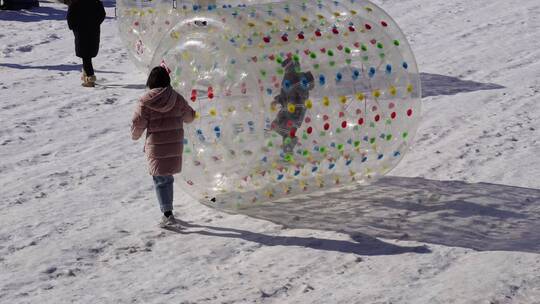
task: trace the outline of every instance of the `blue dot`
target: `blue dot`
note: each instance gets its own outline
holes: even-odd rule
[[[321,74],[319,77],[319,82],[321,86],[325,85],[325,76]]]
[[[362,162],[365,162],[369,159],[367,157],[363,157],[362,160]]]
[[[284,175],[283,174],[279,174],[277,178],[279,180],[283,179]]]
[[[378,156],[378,160],[382,159],[384,156],[383,154],[379,154]]]
[[[335,167],[335,163],[334,165],[333,163],[329,165],[329,168],[330,170],[334,168]]]
[[[392,70],[392,66],[389,64],[387,64],[386,68],[386,72],[387,74],[391,74]]]
[[[273,92],[271,88],[267,88],[267,90],[266,90],[268,95],[272,95],[272,91]]]
[[[338,72],[336,75],[336,81],[339,82],[342,80],[342,74]]]
[[[369,77],[372,78],[374,77],[376,73],[376,69],[373,67],[371,67],[369,71]]]
[[[407,62],[403,62],[402,66],[403,66],[404,69],[408,69],[408,63]]]
[[[318,167],[314,166],[316,167],[313,167],[311,171],[314,172],[316,172],[318,169]]]
[[[354,70],[353,73],[352,78],[353,80],[357,80],[359,78],[360,74],[361,73],[357,70]]]
[[[397,157],[401,155],[400,151],[397,151],[394,153],[394,157]]]
[[[348,160],[346,163],[346,166],[349,166],[352,162],[352,160]]]

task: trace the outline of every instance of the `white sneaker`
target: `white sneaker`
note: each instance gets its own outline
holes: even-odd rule
[[[160,227],[163,228],[171,227],[176,226],[177,222],[175,218],[174,219],[174,215],[170,215],[169,217],[162,216],[161,220],[159,224]]]

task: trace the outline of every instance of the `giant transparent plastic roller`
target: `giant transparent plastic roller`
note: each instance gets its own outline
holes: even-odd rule
[[[174,88],[187,99],[198,113],[196,120],[185,128],[183,179],[184,189],[199,200],[218,208],[238,208],[355,183],[367,183],[388,172],[403,158],[411,143],[420,119],[420,80],[415,60],[408,42],[395,22],[380,8],[368,1],[204,1],[192,2],[154,0],[150,2],[125,0],[119,2],[120,31],[134,61],[143,71],[160,64],[170,70]]]

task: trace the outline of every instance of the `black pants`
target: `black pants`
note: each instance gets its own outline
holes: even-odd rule
[[[87,76],[93,76],[94,74],[94,70],[92,64],[92,58],[88,57],[89,58],[83,58],[83,69]]]

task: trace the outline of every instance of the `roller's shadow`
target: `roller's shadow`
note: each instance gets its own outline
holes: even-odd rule
[[[180,222],[184,228],[180,229],[171,228],[167,229],[180,234],[194,234],[217,237],[237,238],[267,246],[292,246],[309,248],[318,250],[331,251],[369,256],[380,255],[393,255],[407,253],[414,253],[423,254],[432,252],[425,246],[408,247],[391,244],[360,233],[352,233],[351,238],[355,241],[325,239],[310,237],[280,236],[275,236],[236,229],[202,225],[193,224],[186,222]]]
[[[481,251],[501,250],[540,253],[540,190],[484,183],[472,184],[456,181],[437,181],[418,178],[386,177],[373,184],[316,196],[299,198],[284,202],[266,203],[245,208],[234,212],[268,220],[292,228],[322,229],[343,232],[353,235],[359,232],[375,237],[387,239],[410,240],[444,245],[470,248]]]
[[[476,82],[467,80],[462,80],[456,77],[426,73],[421,73],[420,77],[422,85],[422,96],[423,98],[427,97],[445,95],[455,95],[459,93],[464,93],[485,90],[503,89],[504,87],[497,84]]]

